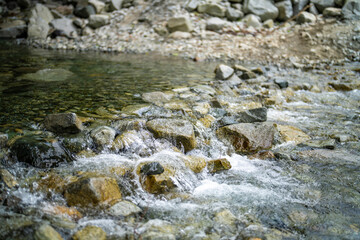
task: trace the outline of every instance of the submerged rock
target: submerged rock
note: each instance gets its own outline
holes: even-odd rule
[[[217,130],[217,135],[220,139],[234,147],[236,152],[245,153],[252,153],[261,150],[266,150],[271,148],[274,142],[275,128],[273,124],[269,123],[242,123],[226,126],[221,128]]]
[[[74,161],[73,157],[69,154],[67,150],[62,147],[59,142],[54,139],[48,141],[40,136],[38,135],[26,135],[15,140],[10,149],[11,151],[11,155],[14,159],[18,161],[27,163],[35,167],[43,168],[56,167],[61,163]]]
[[[20,76],[20,79],[25,79],[35,81],[43,81],[47,82],[60,81],[64,81],[73,76],[74,74],[71,72],[67,70],[63,69],[43,69],[41,70],[40,70],[35,73],[30,73]]]
[[[50,131],[57,133],[68,133],[73,134],[78,133],[82,131],[82,123],[75,113],[62,113],[58,114],[51,114],[46,116],[44,122],[45,128],[49,130]]]
[[[230,163],[226,158],[222,158],[222,159],[211,160],[207,162],[207,168],[210,173],[216,173],[222,171],[231,169],[231,167],[232,167]]]
[[[106,234],[104,230],[102,228],[94,226],[88,225],[87,226],[80,230],[75,233],[72,237],[73,240],[91,240],[89,239],[98,240],[106,240]]]
[[[183,147],[186,152],[191,150],[196,147],[196,142],[193,125],[189,121],[176,119],[153,119],[155,120],[148,121],[146,125],[149,130],[154,134],[156,138],[168,138],[175,141],[175,145],[180,148]]]
[[[63,238],[61,236],[54,228],[47,224],[42,224],[36,231],[34,237],[35,240],[63,240]]]
[[[67,201],[70,206],[77,206],[88,207],[109,204],[114,201],[122,199],[121,193],[117,183],[116,179],[108,177],[87,177],[85,176],[74,182],[70,184],[66,187],[64,195]]]

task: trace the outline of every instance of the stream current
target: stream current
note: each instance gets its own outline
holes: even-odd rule
[[[201,127],[197,128],[198,139],[205,135],[210,143],[206,146],[195,149],[186,154],[201,156],[207,159],[227,158],[232,166],[230,170],[212,174],[204,170],[197,174],[186,170],[175,176],[177,192],[170,195],[154,195],[143,190],[137,179],[117,178],[124,199],[133,203],[142,209],[142,213],[129,217],[114,217],[102,209],[92,209],[80,210],[82,217],[76,220],[47,214],[43,209],[56,205],[67,205],[61,193],[54,191],[42,191],[40,179],[46,179],[54,172],[64,176],[76,175],[80,172],[91,172],[108,173],[108,169],[139,164],[144,161],[154,161],[177,164],[176,159],[180,153],[168,147],[147,156],[141,156],[135,152],[115,153],[107,148],[93,156],[77,156],[73,163],[61,165],[53,169],[40,169],[11,162],[5,146],[1,151],[2,168],[6,168],[18,180],[18,187],[6,190],[1,194],[9,199],[0,206],[0,239],[32,239],[37,226],[45,222],[50,224],[66,239],[70,239],[75,232],[87,225],[99,226],[107,233],[107,239],[247,239],[254,237],[265,239],[360,239],[360,146],[359,141],[360,125],[360,91],[356,89],[348,91],[326,91],[327,84],[335,78],[350,82],[358,81],[360,74],[352,69],[360,67],[354,63],[343,66],[336,66],[323,70],[316,69],[304,70],[267,67],[265,75],[249,81],[259,93],[269,91],[281,103],[268,106],[268,121],[290,124],[299,128],[316,140],[335,140],[330,148],[301,146],[290,142],[273,146],[272,151],[278,153],[275,159],[264,160],[234,153],[227,146],[217,139],[214,132]],[[73,112],[84,118],[98,119],[96,124],[107,125],[113,121],[107,116],[120,114],[123,107],[134,104],[144,104],[141,95],[146,92],[159,91],[170,91],[175,88],[193,87],[201,84],[210,85],[214,78],[215,63],[196,63],[185,60],[148,55],[107,55],[87,53],[54,52],[20,47],[0,42],[0,132],[8,135],[9,141],[16,136],[44,130],[42,124],[45,116],[50,113]],[[294,90],[289,96],[277,89],[273,91],[262,84],[274,79],[285,79]],[[32,74],[45,69],[58,69],[67,70],[51,79],[32,78]],[[312,85],[316,85],[323,91],[310,91]]]

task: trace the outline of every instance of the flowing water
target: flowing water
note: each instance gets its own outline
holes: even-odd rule
[[[108,239],[247,239],[254,237],[265,239],[360,239],[360,146],[359,141],[360,125],[360,91],[309,91],[313,84],[325,89],[328,82],[336,77],[351,82],[357,81],[360,77],[354,66],[333,67],[325,70],[310,70],[306,71],[269,67],[266,74],[253,81],[266,82],[276,78],[286,79],[292,86],[297,85],[300,90],[287,94],[277,89],[266,89],[266,84],[255,87],[259,93],[269,91],[283,104],[276,104],[268,107],[268,121],[289,124],[299,127],[314,140],[337,140],[328,147],[309,147],[288,142],[274,146],[272,151],[278,154],[275,159],[263,160],[237,154],[216,138],[213,129],[197,127],[197,141],[209,142],[186,154],[201,156],[206,159],[227,158],[233,168],[212,175],[205,170],[199,173],[192,172],[179,160],[184,154],[174,150],[169,143],[165,144],[156,139],[152,144],[161,145],[161,149],[152,154],[141,155],[138,151],[116,152],[109,149],[102,150],[91,156],[77,156],[73,163],[59,166],[53,169],[40,169],[13,162],[4,148],[0,156],[3,164],[17,179],[20,186],[4,191],[2,197],[7,199],[0,208],[0,239],[32,239],[36,228],[43,223],[50,223],[66,240],[85,225],[94,225],[100,227],[107,233]],[[52,52],[18,47],[2,42],[0,49],[0,132],[7,134],[10,139],[20,135],[42,131],[42,121],[48,113],[73,112],[85,118],[98,118],[101,125],[110,125],[113,121],[99,116],[120,116],[122,107],[142,103],[141,93],[155,91],[168,91],[177,87],[189,87],[201,84],[211,85],[214,77],[214,63],[194,63],[189,61],[150,55],[124,56],[84,53]],[[84,172],[95,172],[116,177],[124,198],[140,207],[142,212],[131,217],[114,216],[102,209],[79,209],[84,217],[78,219],[60,218],[46,213],[45,209],[55,205],[67,205],[63,195],[54,187],[49,191],[43,191],[44,180],[50,182],[54,173],[64,178],[74,176]],[[142,163],[155,161],[174,166],[178,171],[173,178],[177,192],[156,195],[146,192],[141,186],[139,179],[117,174],[112,170],[128,166],[133,170]],[[64,69],[70,72],[64,72],[60,79],[35,80],[28,75],[44,69]],[[136,141],[141,145],[148,144],[139,137]],[[60,183],[62,179],[57,179],[54,184]]]

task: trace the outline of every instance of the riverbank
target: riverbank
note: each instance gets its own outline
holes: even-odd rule
[[[51,12],[39,6],[37,16],[47,12],[50,26],[45,34],[36,30],[34,34],[27,29],[28,39],[19,39],[19,43],[41,48],[80,51],[94,51],[124,53],[142,53],[156,52],[165,56],[174,55],[198,61],[211,60],[216,60],[238,62],[255,62],[265,64],[277,64],[300,67],[323,64],[339,64],[351,61],[358,61],[360,54],[359,22],[357,15],[346,20],[341,12],[341,7],[345,8],[345,1],[339,5],[328,5],[332,12],[328,13],[317,5],[307,5],[311,8],[306,10],[306,20],[299,20],[301,13],[295,14],[296,4],[292,4],[293,10],[287,18],[271,17],[263,18],[262,13],[253,13],[250,8],[244,17],[246,4],[242,5],[232,2],[218,2],[210,6],[219,8],[220,13],[213,10],[205,12],[200,11],[202,1],[170,1],[160,3],[156,1],[129,1],[128,7],[123,7],[113,11],[107,11],[109,7],[100,1],[90,1],[86,4],[87,8],[92,7],[96,17],[78,18],[79,5],[62,5],[51,3],[44,7],[51,10]],[[183,17],[189,26],[178,31],[169,29],[168,24],[174,16],[178,25]],[[242,16],[229,19],[228,15],[229,8]],[[191,2],[197,2],[197,9],[188,9]],[[224,17],[216,17],[220,15],[224,13]],[[320,11],[315,9],[322,9],[323,15]]]

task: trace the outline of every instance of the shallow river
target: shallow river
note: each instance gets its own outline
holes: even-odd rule
[[[185,169],[174,176],[176,191],[169,194],[151,194],[142,189],[139,179],[114,174],[124,198],[141,208],[141,212],[127,217],[115,216],[100,208],[80,209],[83,216],[77,219],[52,215],[43,210],[55,205],[67,205],[66,201],[61,192],[43,190],[41,183],[54,173],[60,176],[74,176],[82,172],[95,172],[109,174],[108,169],[138,164],[144,161],[178,164],[176,158],[181,154],[168,145],[153,153],[142,155],[135,151],[118,152],[105,148],[88,157],[77,155],[74,163],[64,164],[52,169],[40,169],[14,162],[5,145],[1,151],[1,164],[18,180],[18,186],[10,189],[2,189],[0,201],[0,239],[33,239],[34,233],[41,224],[49,224],[65,239],[70,239],[73,234],[87,225],[100,226],[107,235],[107,239],[247,239],[251,238],[272,239],[360,239],[360,91],[355,89],[347,91],[329,91],[328,83],[338,79],[352,83],[360,79],[357,63],[343,66],[330,67],[326,70],[279,69],[271,66],[265,66],[265,74],[249,81],[253,94],[246,95],[248,90],[237,89],[240,97],[247,100],[266,94],[273,96],[276,104],[268,104],[267,121],[279,124],[285,123],[299,128],[314,140],[329,141],[324,146],[319,143],[315,146],[297,145],[292,142],[277,144],[271,148],[276,157],[264,160],[234,153],[228,146],[218,140],[213,129],[197,128],[197,140],[203,144],[186,154],[200,156],[208,159],[227,158],[233,168],[212,175],[205,169],[198,174]],[[215,63],[196,63],[176,58],[167,58],[151,55],[108,55],[84,53],[55,52],[17,47],[1,41],[0,51],[0,132],[7,135],[9,141],[16,137],[44,130],[42,123],[46,115],[52,113],[73,112],[85,119],[96,119],[87,126],[90,130],[92,124],[110,126],[116,119],[111,116],[121,116],[121,109],[129,105],[145,103],[140,96],[145,92],[164,91],[202,85],[213,85]],[[32,74],[45,69],[62,69],[59,76],[49,79],[34,78]],[[287,80],[294,91],[275,89],[269,84],[275,79]],[[215,96],[230,102],[236,102],[236,96]],[[171,113],[176,117],[182,112]],[[64,138],[57,136],[62,143]],[[154,115],[163,115],[155,111]]]

